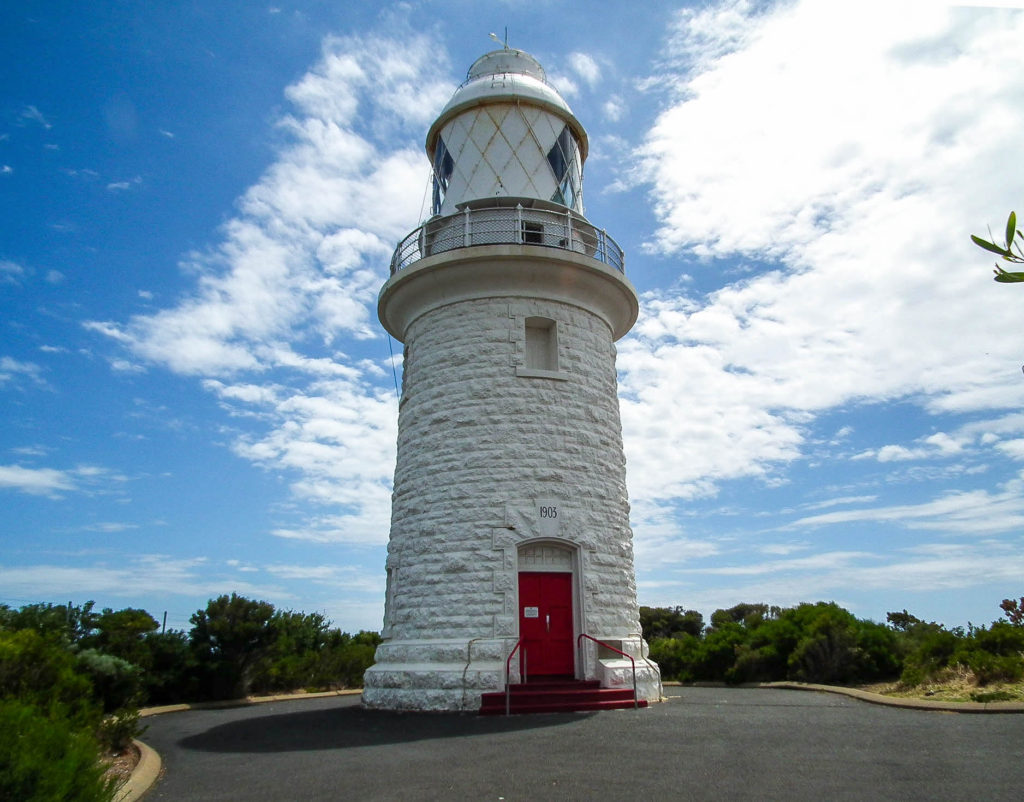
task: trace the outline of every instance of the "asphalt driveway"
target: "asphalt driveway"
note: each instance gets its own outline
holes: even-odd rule
[[[444,714],[403,714],[361,710],[358,696],[283,702],[221,710],[196,710],[149,718],[143,739],[163,756],[165,774],[145,799],[191,800],[586,800],[636,797],[651,800],[839,800],[1020,800],[1024,786],[1024,715],[966,715],[893,709],[829,694],[769,689],[665,688],[671,700],[646,710],[502,717]]]

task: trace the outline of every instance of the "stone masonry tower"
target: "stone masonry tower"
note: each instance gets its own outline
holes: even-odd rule
[[[513,681],[551,676],[598,680],[605,687],[632,687],[632,664],[613,648],[635,657],[640,699],[657,700],[660,687],[658,667],[647,659],[639,625],[613,344],[636,322],[637,293],[624,275],[622,250],[582,215],[582,172],[588,149],[587,133],[531,55],[506,47],[480,57],[427,134],[426,150],[433,166],[433,216],[398,245],[377,307],[381,323],[405,348],[382,645],[365,677],[364,704],[374,708],[418,710],[477,710],[484,692],[503,690],[508,662]]]

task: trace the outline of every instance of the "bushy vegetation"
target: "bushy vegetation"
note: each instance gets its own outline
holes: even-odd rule
[[[104,770],[99,760],[99,748],[88,732],[70,727],[67,721],[49,714],[34,704],[4,699],[0,701],[0,798],[28,802],[50,802],[54,800],[74,800],[78,802],[105,802],[113,798],[114,786],[104,776]]]
[[[888,613],[886,625],[858,618],[834,603],[801,604],[791,608],[772,607],[764,604],[740,604],[732,608],[716,610],[706,627],[700,613],[681,608],[641,608],[641,622],[650,646],[651,658],[659,664],[664,678],[686,682],[719,681],[730,683],[791,680],[832,684],[862,684],[896,679],[906,688],[941,679],[947,673],[969,674],[978,687],[997,682],[1019,682],[1024,676],[1024,596],[1018,601],[1004,600],[1001,606],[1008,621],[994,621],[990,626],[947,629],[940,624],[923,622],[906,611]]]
[[[327,689],[361,687],[363,673],[373,662],[374,652],[381,639],[377,633],[361,632],[354,636],[336,629],[319,613],[309,614],[275,610],[272,605],[232,594],[210,600],[205,610],[198,611],[191,617],[192,629],[189,635],[189,664],[196,682],[190,691],[198,698],[223,699],[301,689]]]
[[[978,686],[1000,682],[1015,683],[1024,678],[1024,619],[1019,612],[1023,599],[1019,602],[1005,599],[1001,604],[1008,621],[994,621],[990,626],[947,629],[936,623],[922,621],[904,611],[888,615],[889,622],[901,633],[905,653],[900,683],[908,688],[939,680],[951,674],[969,672]]]
[[[333,628],[322,615],[277,610],[271,604],[232,594],[212,599],[191,617],[191,632],[158,632],[159,624],[146,611],[133,609],[93,611],[93,602],[80,605],[29,604],[17,610],[0,604],[0,799],[37,800],[109,800],[115,792],[98,761],[102,753],[121,750],[140,733],[138,705],[236,698],[255,693],[359,687],[381,639],[376,633],[360,632],[354,636]]]
[[[112,798],[113,788],[105,779],[99,759],[102,746],[103,704],[95,695],[88,671],[79,661],[63,631],[48,628],[12,630],[0,628],[0,799],[47,800],[57,799],[106,800]]]

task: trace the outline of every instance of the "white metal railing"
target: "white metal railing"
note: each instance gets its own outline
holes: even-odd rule
[[[624,253],[617,243],[602,230],[595,227],[581,215],[570,210],[561,211],[518,205],[503,205],[466,207],[459,213],[431,219],[406,236],[395,249],[390,267],[391,275],[426,257],[460,248],[497,244],[519,244],[556,248],[586,255],[624,273]]]

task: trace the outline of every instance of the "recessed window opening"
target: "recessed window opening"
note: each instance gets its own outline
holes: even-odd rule
[[[537,317],[527,317],[525,323],[525,367],[537,370],[558,371],[557,347],[557,331],[555,321],[547,318]]]
[[[530,244],[543,245],[543,234],[544,228],[542,223],[533,221],[522,220],[522,242],[525,244]]]

